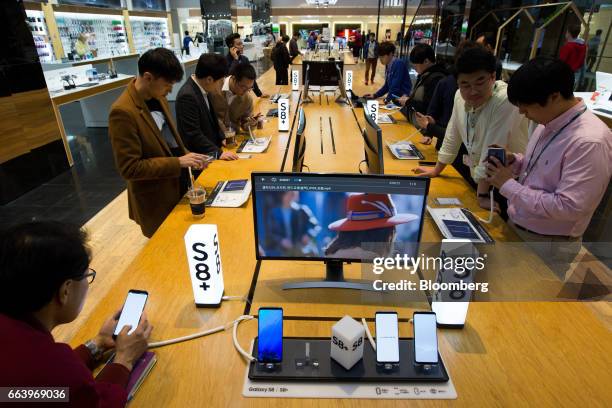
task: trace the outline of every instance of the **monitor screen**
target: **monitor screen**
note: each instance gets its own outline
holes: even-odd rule
[[[365,126],[363,132],[365,159],[370,174],[383,174],[384,172],[383,150],[382,143],[382,130],[372,119],[364,107],[364,116],[366,125]]]
[[[344,61],[303,61],[302,68],[302,81],[305,85],[307,78],[310,86],[338,86],[344,67]]]
[[[303,108],[300,108],[298,112],[298,125],[296,133],[296,137],[295,141],[292,168],[292,172],[301,172],[304,166],[304,158],[306,146],[306,142],[304,132],[306,124],[306,120]]]
[[[429,178],[347,174],[278,173],[252,173],[252,180],[254,199],[255,238],[257,259],[292,259],[349,261],[353,262],[368,261],[381,256],[393,256],[397,253],[417,256],[429,183]]]

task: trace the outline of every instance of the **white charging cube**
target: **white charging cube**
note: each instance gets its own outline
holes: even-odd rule
[[[331,348],[330,357],[349,371],[363,357],[363,353],[365,329],[362,325],[347,315],[335,324],[332,329]]]

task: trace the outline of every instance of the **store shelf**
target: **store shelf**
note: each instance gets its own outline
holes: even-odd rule
[[[80,34],[85,33],[90,35],[88,43],[91,50],[97,50],[97,57],[111,57],[111,56],[128,54],[129,50],[122,17],[113,15],[74,13],[56,12],[55,16],[66,58],[71,53]]]
[[[143,53],[149,49],[153,48],[162,47],[170,48],[170,36],[168,30],[168,23],[167,18],[161,17],[130,16],[130,22],[135,51],[138,53]]]
[[[44,15],[42,11],[30,10],[26,10],[27,22],[33,37],[35,45],[41,63],[53,62],[55,58],[54,57],[53,47],[49,35]]]

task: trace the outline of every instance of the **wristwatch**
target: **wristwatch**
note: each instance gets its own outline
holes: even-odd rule
[[[84,343],[84,346],[88,349],[91,354],[92,357],[96,362],[101,360],[103,355],[103,350],[98,347],[96,343],[92,340],[89,340]]]

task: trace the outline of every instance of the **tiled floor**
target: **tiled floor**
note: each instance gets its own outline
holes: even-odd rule
[[[70,140],[70,145],[75,164],[71,169],[6,205],[0,207],[0,225],[4,226],[32,220],[51,219],[61,221],[68,221],[81,225],[85,223],[119,194],[125,187],[125,183],[115,169],[107,128],[85,128],[79,104],[73,103],[62,108],[62,115]]]

